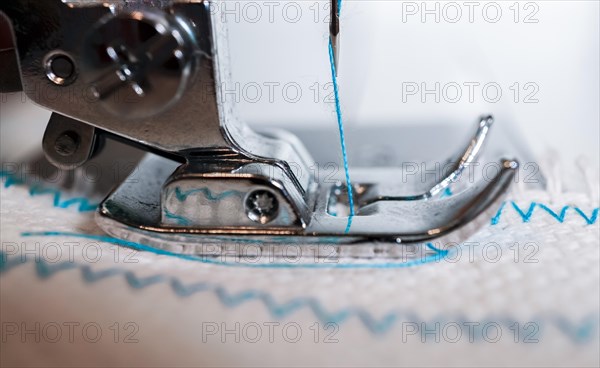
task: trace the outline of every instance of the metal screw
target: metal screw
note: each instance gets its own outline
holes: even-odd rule
[[[192,48],[193,44],[191,36],[169,14],[156,10],[145,11],[119,15],[101,20],[95,25],[84,43],[81,62],[82,76],[88,86],[88,93],[110,112],[122,118],[137,119],[146,118],[157,114],[165,110],[181,97],[191,72]]]
[[[76,132],[68,131],[58,137],[55,141],[54,148],[56,152],[60,155],[65,157],[73,155],[79,147],[79,137]]]
[[[275,195],[270,191],[260,189],[262,190],[256,190],[250,193],[246,198],[245,205],[248,217],[253,221],[258,223],[265,224],[273,220],[277,216],[279,208],[279,204]]]

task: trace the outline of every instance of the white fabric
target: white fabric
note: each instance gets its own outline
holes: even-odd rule
[[[274,268],[249,267],[229,258],[229,266],[207,264],[136,251],[104,242],[73,236],[22,236],[32,232],[103,235],[94,223],[93,212],[78,212],[78,205],[58,208],[77,193],[48,194],[5,176],[1,191],[1,224],[3,260],[0,281],[2,329],[1,365],[86,366],[127,365],[146,366],[311,366],[441,366],[599,366],[599,220],[587,224],[598,204],[593,194],[516,190],[511,197],[525,214],[532,202],[543,204],[560,216],[561,208],[569,205],[563,223],[537,204],[527,223],[509,201],[495,224],[485,227],[470,240],[480,246],[463,246],[461,256],[413,267],[367,268],[297,268],[295,264]],[[354,260],[342,264],[392,263],[396,261]],[[438,322],[437,331],[424,336],[414,332],[415,325],[434,331]],[[197,290],[186,296],[186,285],[196,284]],[[103,334],[98,342],[88,342],[96,338],[96,328]],[[127,335],[132,332],[135,342],[125,343]],[[577,207],[588,217],[588,221],[573,208]],[[515,343],[515,321],[520,332]],[[457,326],[462,327],[462,336],[457,336]],[[468,325],[478,324],[470,334]],[[72,340],[68,325],[74,326]],[[303,335],[295,341],[298,330]]]

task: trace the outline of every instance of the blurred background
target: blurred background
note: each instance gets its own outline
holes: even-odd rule
[[[599,162],[600,137],[599,86],[599,6],[599,1],[512,1],[489,2],[343,0],[341,16],[341,46],[339,81],[343,115],[351,140],[353,131],[375,130],[382,125],[450,126],[467,132],[479,115],[489,113],[517,139],[522,139],[528,150],[539,156],[555,149],[567,167],[583,154],[596,167]],[[326,127],[335,133],[336,128],[328,50],[329,1],[225,1],[214,5],[212,11],[229,24],[232,85],[221,86],[237,104],[237,114],[254,126],[275,125],[286,127]],[[1,120],[3,153],[13,157],[39,143],[49,114],[42,110],[22,109],[23,94],[2,95]],[[444,144],[446,131],[434,128],[427,132],[437,144]],[[14,136],[28,136],[28,142],[17,141]],[[23,128],[31,130],[25,135],[19,133]]]
[[[599,98],[599,1],[501,1],[497,2],[407,1],[368,1],[344,0],[341,13],[341,48],[339,79],[343,112],[348,129],[389,124],[448,124],[467,128],[482,113],[495,114],[498,124],[510,124],[515,134],[523,136],[534,152],[540,155],[550,149],[559,150],[563,160],[568,163],[580,155],[588,155],[598,164],[600,131]],[[242,89],[239,113],[252,123],[303,124],[335,124],[327,45],[328,1],[278,2],[272,9],[263,2],[240,2],[222,5],[218,10],[229,22],[233,79],[240,83]],[[268,82],[281,83],[275,90],[273,102],[268,100]],[[262,97],[256,101],[254,82],[261,86]],[[301,97],[296,97],[296,90],[301,90]]]

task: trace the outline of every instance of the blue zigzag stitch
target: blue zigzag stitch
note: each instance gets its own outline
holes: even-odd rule
[[[591,216],[589,218],[581,209],[577,208],[574,208],[574,209],[580,216],[584,218],[589,225],[591,225],[595,223],[597,221],[600,209],[600,208],[595,208],[593,211]]]
[[[568,213],[574,211],[585,220],[586,224],[591,225],[595,224],[598,218],[600,208],[593,209],[591,215],[588,217],[580,208],[571,206],[563,206],[559,212],[556,212],[544,204],[532,202],[526,210],[521,209],[513,200],[509,202],[504,202],[500,207],[496,214],[491,220],[491,225],[497,225],[508,204],[513,208],[522,219],[524,223],[529,222],[535,213],[534,210],[538,208],[549,214],[560,223],[564,222]]]
[[[557,213],[546,205],[541,203],[531,202],[526,210],[521,209],[513,200],[502,204],[495,215],[491,220],[491,225],[497,225],[505,211],[507,203],[521,217],[524,223],[529,222],[536,212],[535,209],[539,208],[550,215],[560,223],[564,222],[568,213],[574,211],[589,225],[593,225],[598,221],[600,210],[598,207],[594,208],[589,216],[579,207],[565,206]],[[90,203],[88,199],[83,197],[77,197],[65,200],[61,199],[63,195],[59,190],[45,187],[33,184],[30,188],[29,192],[31,196],[50,194],[53,195],[53,206],[60,208],[66,208],[79,204],[78,210],[81,212],[96,211],[98,204]],[[231,191],[215,195],[206,188],[187,192],[183,192],[177,188],[175,194],[179,200],[185,200],[186,197],[196,192],[201,192],[210,200],[218,200],[228,196],[237,195]],[[0,170],[0,177],[6,179],[4,187],[8,188],[14,185],[22,185],[27,183],[24,180],[6,171]],[[452,195],[451,191],[448,190],[442,194],[446,196]]]
[[[194,194],[199,193],[203,194],[205,198],[211,201],[218,201],[231,196],[238,196],[242,197],[244,195],[240,192],[235,190],[231,190],[225,191],[221,193],[215,194],[207,187],[185,191],[182,191],[179,187],[175,188],[175,193],[176,197],[180,202],[184,202],[190,195]]]
[[[171,212],[167,209],[165,208],[163,211],[164,216],[168,219],[174,220],[178,225],[182,226],[186,226],[190,225],[190,220],[182,216],[175,214]]]
[[[41,279],[48,279],[56,274],[73,270],[79,270],[81,279],[86,283],[91,284],[115,277],[123,277],[131,288],[141,290],[158,284],[167,284],[178,297],[185,298],[199,293],[210,292],[216,295],[218,299],[225,307],[234,308],[252,301],[260,301],[274,318],[285,318],[302,309],[309,309],[322,324],[330,323],[341,324],[352,318],[357,318],[373,335],[380,335],[386,333],[400,321],[410,322],[430,326],[450,322],[461,323],[470,321],[463,316],[437,316],[430,321],[425,321],[413,312],[402,313],[397,311],[390,312],[379,318],[374,317],[369,311],[359,308],[345,308],[335,311],[329,311],[317,299],[309,297],[298,297],[282,303],[278,302],[268,292],[251,289],[244,290],[236,293],[232,293],[222,286],[205,282],[186,284],[177,278],[161,274],[157,274],[145,277],[139,277],[134,272],[115,267],[98,271],[94,271],[90,266],[69,262],[49,264],[42,259],[35,259],[35,269],[37,277]],[[599,323],[597,315],[590,315],[578,323],[571,321],[563,316],[551,316],[547,318],[536,317],[531,320],[537,324],[541,333],[546,325],[553,325],[558,330],[577,344],[589,343],[595,339]],[[6,254],[0,251],[0,276],[17,267],[31,262],[28,257],[14,257],[8,258]],[[484,321],[479,321],[479,326],[485,326],[488,322],[497,323],[506,328],[512,328],[516,320],[509,317],[494,318],[490,316]]]
[[[60,208],[67,208],[73,205],[78,205],[78,212],[84,212],[95,211],[99,204],[91,204],[85,197],[77,197],[64,200],[62,198],[63,194],[59,190],[42,186],[38,184],[32,184],[29,190],[30,197],[49,194],[53,196],[53,206]],[[25,181],[6,171],[0,171],[0,177],[7,178],[3,187],[8,188],[14,185],[20,185],[25,184]]]

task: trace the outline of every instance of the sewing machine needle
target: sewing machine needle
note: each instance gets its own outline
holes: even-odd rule
[[[330,33],[330,41],[333,52],[334,60],[335,73],[337,77],[338,72],[339,48],[339,29],[340,31],[339,22],[339,0],[331,0],[331,10]]]

